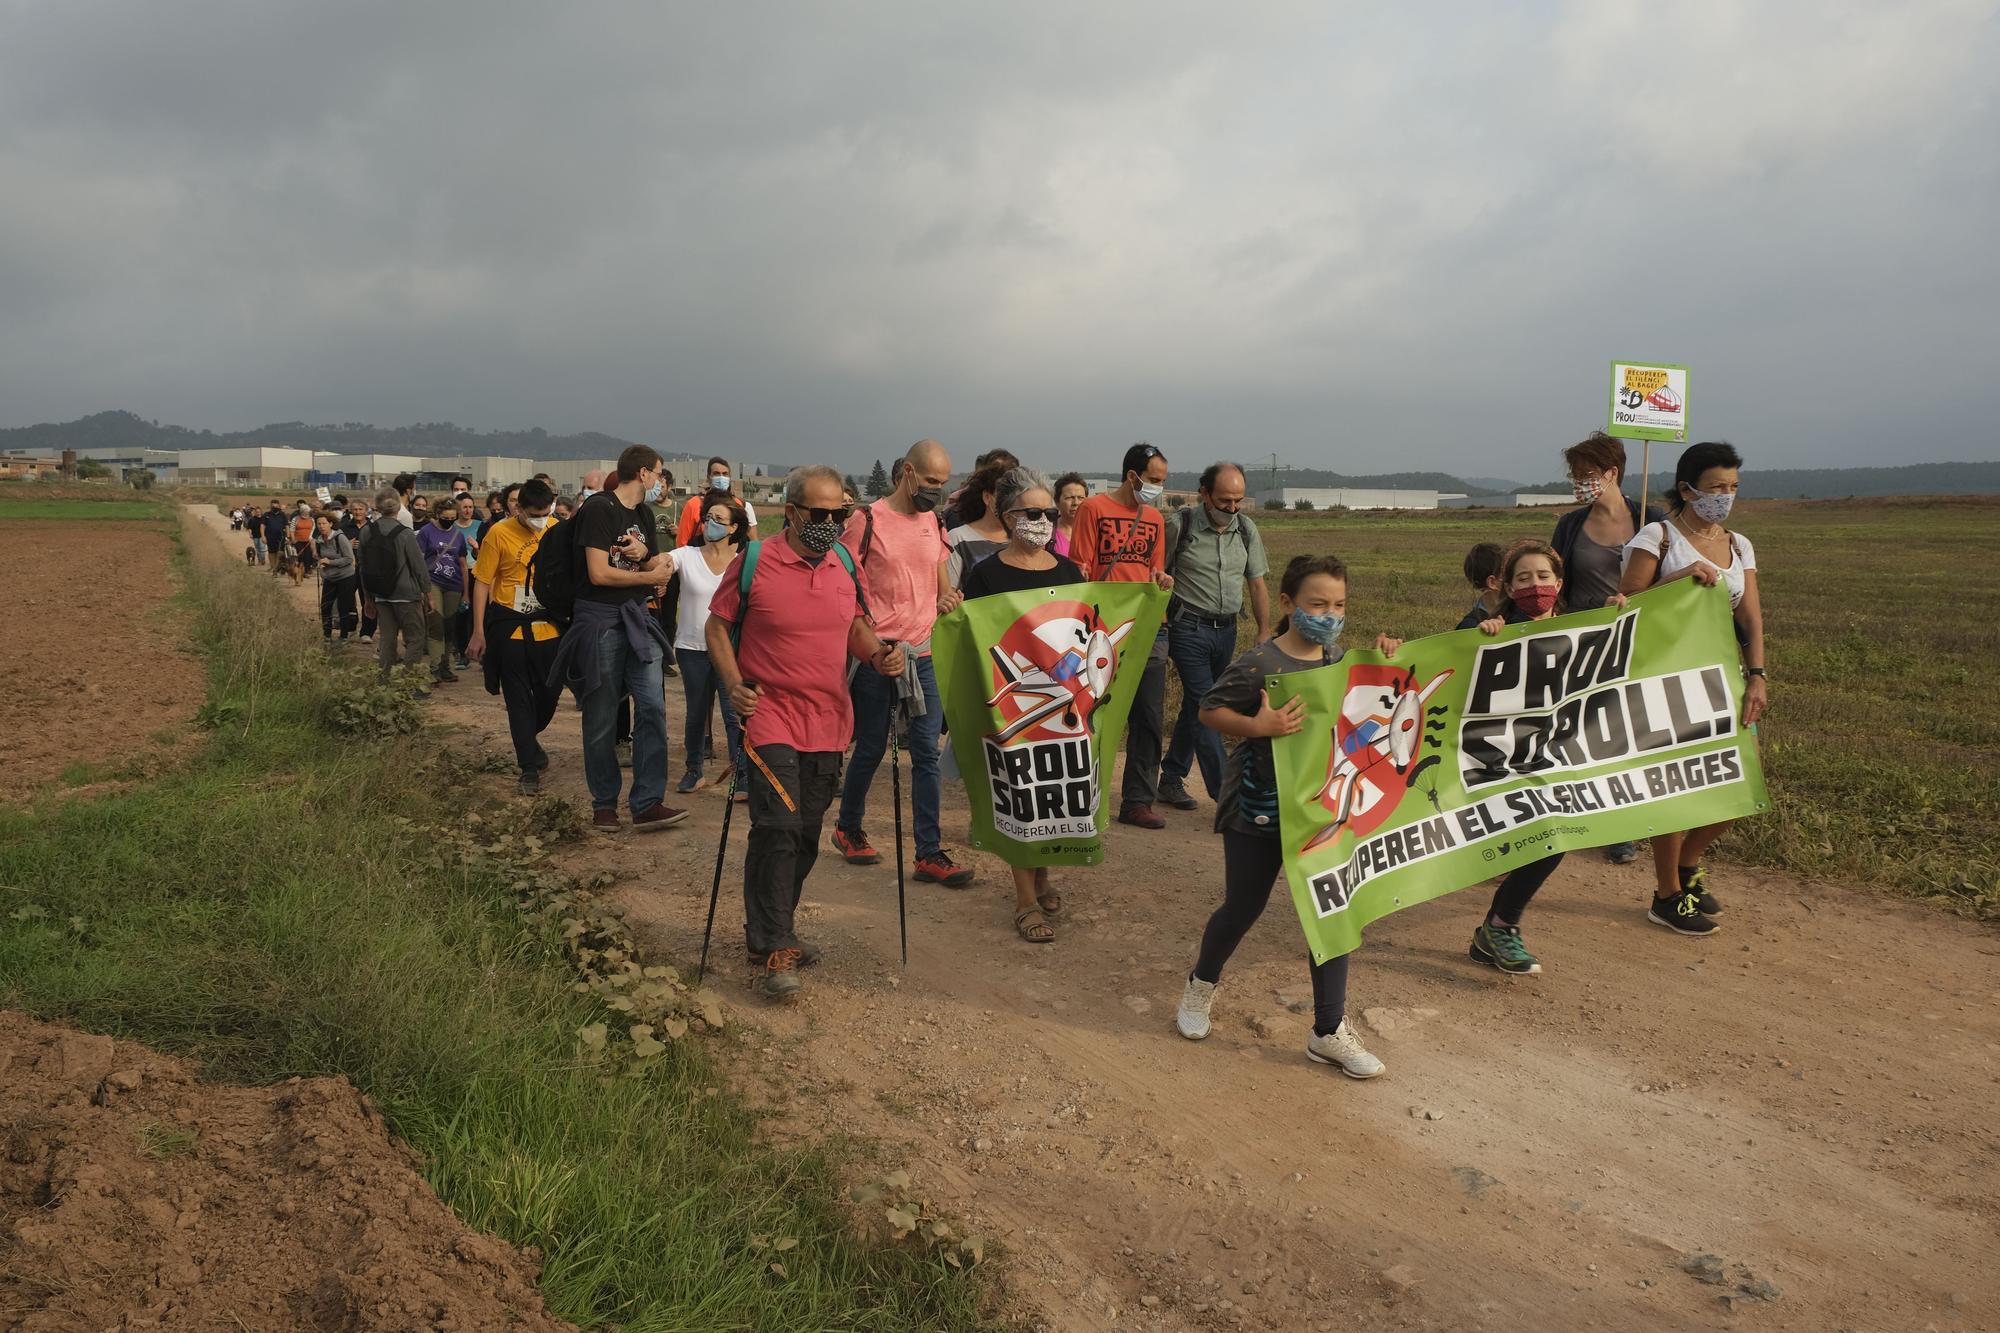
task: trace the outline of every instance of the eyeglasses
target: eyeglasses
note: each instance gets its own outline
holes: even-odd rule
[[[852,507],[845,505],[829,508],[821,508],[792,505],[791,508],[804,515],[809,523],[822,523],[831,522],[844,525],[852,513]]]
[[[1059,518],[1059,510],[1055,508],[1024,507],[1007,511],[1011,514],[1018,515],[1030,519],[1046,519],[1053,522]]]

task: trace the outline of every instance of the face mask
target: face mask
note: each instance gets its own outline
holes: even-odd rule
[[[1574,498],[1580,503],[1593,503],[1602,492],[1603,484],[1600,479],[1592,478],[1581,480],[1573,480],[1572,486]]]
[[[647,503],[658,503],[663,496],[665,491],[664,480],[656,480],[645,492],[644,498]]]
[[[1510,594],[1517,608],[1533,617],[1538,617],[1552,610],[1556,603],[1560,590],[1559,585],[1533,585]]]
[[[1708,523],[1722,523],[1731,512],[1735,498],[1735,493],[1715,494],[1698,492],[1687,499],[1687,504],[1697,517]]]
[[[1158,501],[1164,493],[1164,485],[1141,482],[1135,488],[1135,495],[1141,503],[1152,504]]]
[[[456,519],[451,516],[440,514],[435,517],[434,521],[441,527],[448,528],[452,526],[456,523]]]
[[[821,523],[806,522],[796,529],[802,544],[809,550],[822,555],[830,551],[839,539],[842,529],[840,524],[829,521]]]
[[[1302,637],[1324,648],[1330,648],[1337,643],[1344,629],[1344,617],[1329,614],[1319,615],[1308,613],[1302,610],[1295,610],[1292,617],[1293,624]]]
[[[711,489],[725,492],[730,489],[730,477],[727,473],[710,476],[709,481]]]
[[[912,490],[911,501],[915,510],[920,513],[929,513],[934,511],[942,504],[944,496],[943,487],[922,487]]]
[[[1023,518],[1016,523],[1013,534],[1013,539],[1018,545],[1028,548],[1045,546],[1051,539],[1054,531],[1054,524],[1045,518],[1027,519]]]
[[[522,520],[531,527],[539,530],[548,526],[553,520],[553,515],[522,515]]]
[[[715,543],[723,541],[729,533],[729,525],[721,521],[710,519],[704,522],[704,537],[706,542]]]

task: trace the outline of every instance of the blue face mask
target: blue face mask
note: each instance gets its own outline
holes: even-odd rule
[[[709,478],[710,489],[727,492],[730,488],[730,477],[727,473],[714,475]]]
[[[665,487],[663,480],[656,480],[645,492],[644,498],[647,503],[657,504],[664,495]]]
[[[1310,614],[1302,610],[1295,610],[1292,617],[1293,624],[1302,637],[1324,648],[1331,648],[1338,643],[1344,628],[1345,621],[1343,616]]]
[[[711,543],[721,542],[726,538],[729,532],[729,527],[726,523],[713,519],[709,519],[704,522],[704,538],[706,542]]]

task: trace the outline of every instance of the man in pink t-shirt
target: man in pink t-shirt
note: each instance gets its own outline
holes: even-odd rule
[[[774,998],[789,997],[801,989],[797,969],[820,955],[794,933],[795,911],[816,858],[825,810],[832,799],[853,725],[845,672],[850,655],[887,677],[901,676],[905,664],[902,649],[884,644],[865,618],[855,579],[832,551],[850,514],[842,502],[843,477],[830,467],[809,466],[796,469],[786,479],[783,535],[754,544],[758,559],[746,599],[739,591],[747,551],[727,567],[712,602],[705,636],[712,665],[742,721],[750,774],[748,806],[751,822],[744,872],[746,939],[751,963],[765,967],[763,989]]]
[[[962,598],[945,571],[949,554],[936,513],[951,472],[951,460],[942,445],[926,438],[905,455],[893,492],[850,518],[842,541],[856,557],[876,630],[886,640],[900,641],[915,660],[915,674],[923,690],[923,712],[909,717],[908,744],[912,767],[912,803],[917,879],[958,889],[973,881],[972,869],[957,865],[942,846],[940,828],[941,781],[939,767],[942,708],[928,647],[936,617],[955,608]],[[851,865],[875,865],[882,859],[862,828],[868,793],[885,752],[898,696],[896,682],[858,671],[851,684],[856,736],[831,841]]]

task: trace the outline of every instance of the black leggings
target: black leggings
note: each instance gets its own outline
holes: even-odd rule
[[[1496,916],[1509,925],[1517,925],[1530,901],[1563,859],[1563,853],[1558,852],[1542,859],[1516,868],[1505,877],[1497,888],[1489,909],[1489,920]]]
[[[1273,887],[1283,872],[1282,842],[1276,838],[1225,831],[1222,836],[1225,861],[1225,898],[1207,922],[1193,976],[1212,985],[1220,980],[1223,967],[1265,908]],[[1338,1028],[1344,1016],[1349,955],[1338,956],[1314,966],[1308,956],[1314,996],[1315,1034],[1328,1035]]]

